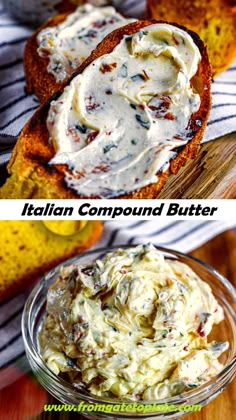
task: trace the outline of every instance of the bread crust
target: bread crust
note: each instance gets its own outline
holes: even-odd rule
[[[54,7],[57,11],[59,13],[70,13],[74,11],[79,5],[84,4],[86,0],[62,0],[62,1],[55,5]]]
[[[86,61],[81,64],[81,65],[68,82],[63,84],[55,95],[38,109],[34,115],[25,126],[17,142],[7,169],[11,175],[0,191],[0,198],[59,198],[63,199],[88,198],[99,198],[97,197],[81,197],[73,190],[67,187],[64,180],[64,175],[65,165],[49,165],[48,163],[54,155],[54,150],[52,146],[48,141],[48,133],[46,121],[51,101],[59,96],[65,87],[75,75],[82,73],[85,68],[97,58],[105,54],[112,52],[115,47],[122,39],[124,35],[130,35],[135,33],[143,27],[157,23],[165,23],[164,21],[148,20],[134,22],[116,30],[107,36],[97,47]],[[190,35],[199,49],[202,57],[197,74],[193,78],[191,82],[195,89],[199,94],[201,98],[201,103],[198,111],[191,116],[189,127],[193,134],[193,138],[182,149],[178,151],[178,155],[171,161],[168,170],[159,174],[157,182],[144,187],[137,191],[117,197],[118,198],[133,199],[152,199],[157,197],[163,187],[168,176],[172,174],[176,174],[188,159],[194,158],[196,154],[203,135],[211,105],[210,87],[211,83],[211,70],[205,46],[198,36],[194,32],[186,30]],[[187,30],[183,27],[175,24],[174,25],[182,29]]]
[[[190,29],[196,32],[206,44],[209,57],[212,67],[213,77],[228,68],[232,61],[236,56],[236,7],[235,9],[236,2],[232,0],[173,0],[169,1],[163,0],[147,0],[147,9],[146,14],[148,18],[163,19],[175,21],[182,25],[186,25]]]
[[[40,102],[44,102],[57,91],[60,89],[63,84],[62,82],[57,82],[53,74],[48,72],[47,67],[49,62],[49,58],[44,58],[39,55],[37,51],[38,47],[37,36],[44,28],[51,27],[55,26],[64,21],[69,14],[70,13],[65,13],[56,16],[46,21],[28,40],[25,47],[23,60],[26,80],[26,89],[27,93],[31,94],[33,93],[39,98]]]

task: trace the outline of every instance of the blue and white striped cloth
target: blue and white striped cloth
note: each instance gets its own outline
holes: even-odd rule
[[[0,164],[5,162],[9,159],[10,154],[6,149],[14,144],[23,126],[37,108],[39,103],[35,96],[26,94],[24,89],[25,85],[24,73],[22,60],[25,43],[32,32],[32,29],[14,20],[4,9],[0,0]],[[203,142],[218,138],[220,136],[231,132],[236,131],[236,60],[229,69],[216,78],[212,86],[213,106]],[[145,10],[145,0],[114,0],[114,4],[120,4],[120,10],[128,16],[139,17],[143,15]]]
[[[125,222],[121,221],[111,221],[105,222],[103,235],[100,239],[93,247],[94,249],[99,248],[125,244],[131,245],[151,242],[157,245],[178,250],[182,252],[189,252],[195,249],[225,230],[236,227],[236,222],[231,221],[161,221],[141,221],[135,222],[129,221]],[[15,362],[20,367],[25,364],[25,360],[23,343],[20,326],[22,311],[28,292],[28,290],[0,304],[0,376],[1,374],[0,388],[6,386],[6,381],[10,380],[7,374],[7,370],[10,364]],[[4,380],[3,382],[3,375],[5,371]]]

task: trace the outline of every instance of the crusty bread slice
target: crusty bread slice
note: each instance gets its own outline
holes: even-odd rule
[[[65,21],[68,16],[73,17],[70,11],[53,17],[47,21],[33,33],[26,43],[24,54],[24,66],[26,81],[26,90],[29,94],[34,93],[39,98],[40,102],[44,102],[58,90],[61,88],[65,80],[58,81],[54,74],[47,69],[50,62],[49,56],[47,53],[43,56],[39,53],[38,48],[39,48],[38,35],[46,28],[55,28],[57,31],[57,26],[61,23]],[[80,8],[74,13],[78,13],[77,18],[81,16],[83,23],[81,24],[79,18],[77,23],[81,25],[84,24],[83,15],[89,19],[98,19],[93,17],[100,9],[103,10],[103,8],[93,8],[91,5]],[[97,38],[97,43],[99,43],[99,38],[104,36],[104,29],[101,25],[101,29],[98,33]],[[87,44],[87,53],[83,58],[83,62],[90,54],[91,46]],[[120,26],[124,25],[129,22],[123,18],[120,22]],[[114,8],[114,15],[121,16]],[[68,73],[67,80],[72,75]],[[111,30],[115,27],[111,25]],[[104,8],[105,12],[108,8]],[[89,28],[93,28],[92,24]],[[71,59],[72,64],[73,63],[73,59]],[[103,17],[102,13],[100,17]],[[95,46],[95,43],[91,44]]]
[[[44,102],[58,90],[62,87],[62,82],[57,82],[53,74],[49,73],[47,69],[48,59],[40,56],[37,51],[38,47],[37,37],[39,33],[43,29],[47,27],[53,27],[64,21],[69,14],[70,13],[63,13],[51,18],[44,23],[28,40],[25,47],[24,56],[24,65],[26,81],[26,90],[28,94],[34,93],[38,97],[41,102]]]
[[[150,18],[161,19],[173,21],[186,26],[197,33],[206,44],[209,57],[212,68],[213,76],[217,75],[228,67],[236,55],[236,8],[232,7],[236,5],[235,1],[227,0],[205,0],[201,1],[197,0],[157,0],[147,0],[147,16]]]
[[[0,301],[9,297],[20,291],[25,289],[32,284],[48,271],[63,261],[87,250],[98,240],[102,232],[102,223],[98,221],[89,221],[82,229],[71,235],[65,235],[64,230],[68,228],[68,221],[64,226],[64,221],[60,221],[54,222],[53,231],[55,232],[55,222],[60,233],[60,234],[54,233],[46,227],[42,221],[0,221],[0,239],[1,243],[0,256]],[[70,224],[75,222],[69,221]]]
[[[65,165],[49,165],[48,163],[54,155],[54,148],[49,142],[49,136],[46,121],[51,101],[60,95],[63,90],[63,86],[58,93],[46,103],[39,108],[24,128],[18,140],[13,152],[8,168],[10,177],[0,191],[0,198],[82,198],[73,190],[68,188],[64,180]],[[189,124],[189,128],[193,134],[193,138],[179,151],[177,155],[170,163],[169,167],[166,171],[159,173],[157,182],[146,186],[134,192],[118,197],[119,198],[130,198],[141,199],[156,198],[163,187],[168,176],[173,173],[177,173],[180,168],[184,165],[187,159],[193,158],[196,154],[203,135],[211,105],[210,87],[211,81],[211,71],[206,50],[203,43],[195,33],[188,31],[199,49],[202,57],[196,75],[192,78],[191,83],[194,89],[199,93],[201,101],[198,111],[192,114]],[[134,34],[144,27],[158,22],[154,20],[146,20],[132,23],[126,26],[116,30],[107,36],[98,46],[91,55],[79,68],[76,74],[82,73],[84,69],[98,57],[112,52],[115,46],[122,40],[124,35]]]

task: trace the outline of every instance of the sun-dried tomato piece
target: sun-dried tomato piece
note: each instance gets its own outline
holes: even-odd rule
[[[92,173],[96,174],[102,172],[106,173],[108,171],[109,167],[108,165],[100,165],[96,167],[95,167],[92,172]]]
[[[95,102],[95,97],[91,96],[90,96],[86,98],[85,97],[86,109],[88,111],[94,110],[100,107],[100,104]]]
[[[113,62],[115,63],[108,64],[106,63],[102,63],[100,67],[100,71],[103,73],[111,72],[113,70],[117,67],[117,63]]]
[[[164,119],[173,120],[177,119],[176,118],[171,112],[168,112],[168,113],[164,115]]]
[[[94,132],[90,132],[87,137],[86,142],[88,144],[89,144],[94,141],[95,138],[97,137],[98,133],[97,131],[92,131]]]

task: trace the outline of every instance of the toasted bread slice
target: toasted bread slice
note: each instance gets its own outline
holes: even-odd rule
[[[176,22],[181,25],[185,25],[190,29],[196,32],[206,44],[209,57],[212,68],[213,77],[220,73],[228,67],[236,55],[236,10],[233,6],[234,1],[228,0],[208,0],[200,1],[196,0],[192,1],[188,0],[172,0],[168,1],[164,0],[147,0],[147,16],[150,18],[170,20]]]
[[[75,10],[78,5],[84,4],[86,0],[63,0],[59,2],[58,2],[54,7],[57,12],[60,13],[69,13]]]
[[[59,90],[61,86],[61,82],[57,82],[53,74],[49,73],[47,69],[48,60],[40,56],[37,52],[38,47],[37,36],[41,30],[47,27],[51,27],[55,26],[65,20],[69,13],[63,13],[65,14],[60,14],[50,19],[39,28],[28,40],[25,47],[24,56],[24,65],[26,81],[26,91],[30,94],[34,93],[38,97],[41,102],[44,102],[58,90]]]
[[[60,221],[54,222],[53,231],[48,229],[42,221],[0,221],[0,238],[1,242],[0,259],[0,301],[9,297],[20,291],[24,290],[32,284],[48,271],[63,261],[87,250],[98,240],[102,232],[102,223],[98,221],[90,221],[74,234],[68,235],[68,222]],[[60,234],[55,233],[56,227]],[[69,220],[70,224],[76,223]]]
[[[78,8],[73,14],[69,13],[60,14],[50,19],[41,26],[28,40],[25,47],[24,56],[24,65],[26,80],[26,91],[29,93],[35,93],[41,102],[45,101],[60,88],[65,80],[69,78],[75,70],[90,54],[108,33],[134,20],[126,19],[122,16],[112,7],[97,8],[87,4]],[[90,30],[92,34],[89,42],[84,45],[84,40]],[[53,67],[59,67],[58,73],[53,70]],[[59,45],[62,41],[61,37],[64,32],[63,45]],[[73,41],[73,49],[70,48]],[[67,32],[70,27],[70,33]],[[63,23],[63,27],[59,24]],[[51,32],[49,28],[52,28]]]
[[[54,99],[58,98],[63,91],[63,86],[59,92],[46,103],[39,108],[24,128],[14,149],[8,168],[10,177],[0,191],[0,198],[84,198],[76,192],[74,188],[69,188],[65,180],[65,172],[68,168],[63,164],[48,164],[55,154],[54,148],[49,139],[49,134],[47,126],[47,119],[51,103]],[[141,199],[156,198],[164,185],[168,176],[173,173],[177,173],[187,160],[195,156],[204,132],[211,104],[210,88],[211,82],[211,71],[206,50],[203,43],[195,33],[188,31],[201,53],[201,59],[199,63],[197,72],[191,80],[191,84],[200,97],[200,104],[198,110],[191,115],[188,125],[188,129],[191,133],[191,137],[187,143],[176,152],[176,156],[172,158],[168,167],[164,171],[160,171],[156,181],[131,192],[122,194],[116,198],[128,198]],[[147,26],[159,23],[154,20],[147,20],[132,23],[109,34],[84,63],[79,68],[67,85],[74,80],[75,75],[82,74],[91,63],[99,57],[112,52],[125,36],[134,34]],[[100,198],[98,195],[92,198]]]

